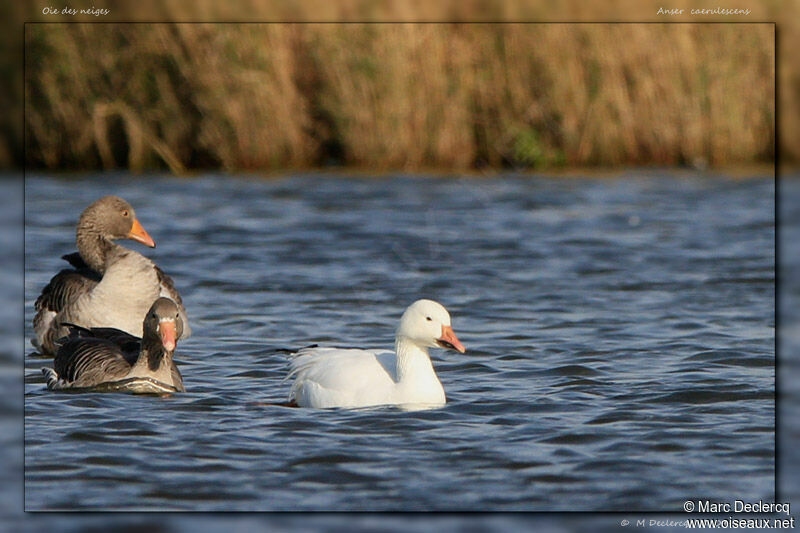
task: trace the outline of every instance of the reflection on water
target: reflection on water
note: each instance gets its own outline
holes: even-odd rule
[[[639,510],[679,512],[687,496],[725,501],[735,486],[737,499],[772,501],[774,490],[774,187],[771,179],[735,180],[714,177],[632,176],[616,180],[547,179],[526,177],[430,179],[404,176],[373,180],[326,176],[303,176],[258,180],[209,176],[191,180],[124,176],[74,180],[29,177],[26,186],[26,335],[30,338],[33,303],[41,288],[62,265],[59,256],[74,250],[74,224],[81,210],[102,194],[116,193],[130,201],[158,246],[154,251],[130,243],[170,272],[184,297],[194,332],[176,351],[188,393],[162,397],[115,394],[65,394],[46,391],[40,368],[51,363],[28,348],[25,360],[26,509],[355,510]],[[432,349],[434,364],[449,398],[445,408],[410,412],[395,408],[323,411],[264,405],[285,400],[288,391],[286,350],[312,343],[391,348],[398,318],[408,304],[423,296],[439,300],[449,309],[467,355]]]

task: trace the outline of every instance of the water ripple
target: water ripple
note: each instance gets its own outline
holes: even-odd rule
[[[735,485],[738,499],[774,500],[774,187],[771,179],[733,180],[706,177],[636,176],[618,180],[549,179],[526,176],[441,180],[404,176],[376,180],[320,175],[257,180],[208,175],[187,180],[102,175],[83,179],[29,176],[26,185],[26,336],[31,337],[32,304],[45,283],[62,265],[58,255],[71,252],[74,220],[89,200],[110,192],[128,198],[159,247],[143,250],[173,276],[186,302],[195,335],[179,345],[178,356],[188,393],[154,397],[105,393],[71,394],[46,392],[40,369],[52,363],[29,350],[25,361],[25,489],[27,510],[430,510],[453,511],[534,510],[675,511],[690,493],[725,502]],[[287,350],[313,343],[391,348],[396,323],[405,306],[420,296],[438,299],[448,307],[467,354],[432,350],[434,364],[449,397],[446,407],[420,412],[397,408],[306,410],[268,404],[287,399]]]

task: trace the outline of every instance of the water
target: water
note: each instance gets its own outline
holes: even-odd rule
[[[266,180],[210,176],[187,179],[106,175],[67,179],[29,175],[26,184],[25,336],[32,337],[33,302],[46,282],[63,265],[58,256],[74,250],[74,224],[81,210],[101,195],[113,193],[128,199],[158,246],[155,250],[125,242],[153,259],[173,276],[184,298],[195,334],[178,345],[178,356],[188,393],[165,397],[47,392],[40,369],[51,364],[28,347],[25,359],[25,509],[226,510],[392,510],[681,511],[685,499],[773,501],[775,488],[774,184],[772,180],[632,173],[619,179],[469,178],[290,176]],[[345,346],[392,347],[394,329],[405,307],[419,297],[435,298],[447,306],[467,355],[433,349],[434,364],[449,398],[445,408],[410,413],[398,409],[312,410],[262,405],[287,398],[286,355],[279,350],[314,343]]]

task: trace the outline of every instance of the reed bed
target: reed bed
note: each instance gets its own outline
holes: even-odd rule
[[[364,24],[285,23],[277,24],[63,24],[26,25],[26,162],[29,168],[128,168],[132,170],[170,169],[178,174],[192,168],[249,171],[341,165],[376,170],[466,170],[483,167],[544,169],[566,166],[655,165],[719,166],[768,162],[774,159],[774,27],[769,24]]]

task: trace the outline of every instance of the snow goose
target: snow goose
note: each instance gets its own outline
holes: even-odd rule
[[[169,297],[177,303],[184,326],[183,338],[188,337],[191,332],[181,298],[171,279],[149,259],[117,244],[113,240],[127,238],[155,248],[155,243],[139,222],[130,204],[117,196],[107,196],[98,200],[84,210],[79,219],[76,232],[76,240],[78,252],[63,256],[74,268],[62,270],[52,278],[35,303],[34,329],[36,337],[32,342],[41,354],[52,355],[56,350],[55,341],[68,333],[62,323],[69,323],[87,328],[100,327],[113,327],[139,337],[143,334],[141,318],[155,299],[161,296]]]
[[[52,390],[97,388],[104,385],[113,386],[110,390],[119,390],[150,393],[185,392],[182,377],[173,359],[173,354],[184,325],[178,307],[171,299],[161,297],[155,301],[143,320],[144,338],[140,339],[123,331],[112,328],[86,328],[70,325],[68,336],[57,341],[60,345],[54,359],[54,369],[46,368],[41,369],[47,380],[47,387]]]
[[[464,353],[465,349],[452,330],[450,315],[442,305],[432,300],[423,299],[415,302],[404,312],[397,330],[394,351],[311,347],[300,350],[292,357],[288,379],[294,378],[289,400],[301,407],[361,407],[383,405],[400,405],[412,408],[441,406],[446,403],[444,390],[435,372],[428,353],[428,347],[442,347]]]

